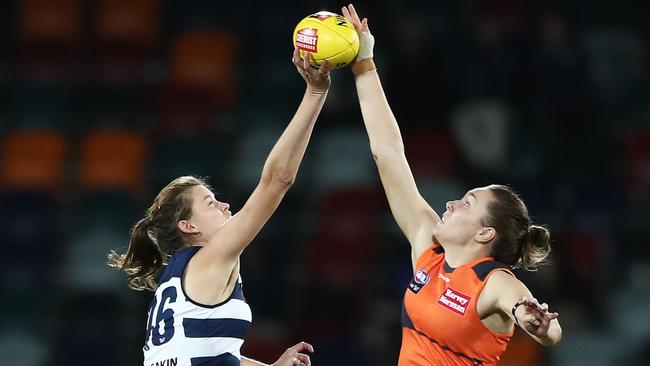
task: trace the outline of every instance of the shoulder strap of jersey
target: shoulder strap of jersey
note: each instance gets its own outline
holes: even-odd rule
[[[515,275],[511,272],[511,268],[507,265],[503,263],[497,261],[491,260],[486,260],[475,264],[472,268],[478,278],[483,282],[487,276],[491,272],[496,269],[505,269],[508,274]]]
[[[186,267],[188,263],[193,256],[201,248],[197,246],[192,247],[183,249],[176,252],[172,257],[168,265],[168,268],[165,272],[165,276],[167,279],[173,277],[182,277]]]

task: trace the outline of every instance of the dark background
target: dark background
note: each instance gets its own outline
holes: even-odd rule
[[[204,175],[236,212],[256,185],[263,161],[300,101],[305,86],[290,61],[292,29],[302,17],[319,10],[340,11],[340,2],[210,2],[167,0],[17,0],[0,2],[0,241],[1,275],[0,360],[1,365],[141,365],[147,304],[152,294],[129,291],[123,275],[104,265],[109,249],[125,250],[130,228],[162,186],[179,175]],[[408,157],[421,192],[437,212],[471,188],[492,183],[508,184],[521,194],[538,224],[548,224],[553,234],[553,264],[535,273],[519,274],[536,296],[561,314],[563,341],[546,350],[518,333],[513,339],[501,365],[650,365],[650,278],[648,228],[650,213],[650,3],[646,1],[537,1],[533,0],[423,1],[358,1],[357,10],[368,18],[376,40],[375,57],[389,101],[402,129]],[[293,343],[303,339],[315,344],[314,365],[396,365],[400,343],[399,312],[402,296],[411,275],[409,246],[390,216],[370,153],[349,69],[333,72],[333,83],[297,181],[273,217],[241,258],[246,297],[253,310],[254,324],[242,354],[271,363]]]

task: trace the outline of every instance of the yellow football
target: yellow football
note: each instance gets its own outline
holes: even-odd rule
[[[300,50],[301,57],[304,57],[306,51],[310,52],[312,57],[311,64],[317,68],[324,60],[328,61],[332,70],[340,68],[349,64],[356,58],[359,48],[359,40],[358,35],[352,23],[343,16],[335,13],[325,11],[321,11],[310,15],[301,20],[294,29],[293,36],[293,45]]]

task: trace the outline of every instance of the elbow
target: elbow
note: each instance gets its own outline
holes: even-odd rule
[[[278,184],[287,188],[288,190],[294,183],[296,178],[295,174],[288,175],[290,174],[284,175],[286,174],[281,174],[274,177],[277,184]]]
[[[404,145],[400,140],[395,142],[390,142],[378,144],[371,144],[371,151],[374,159],[378,164],[384,160],[393,156],[397,156],[404,155]]]
[[[271,172],[267,174],[263,174],[261,179],[261,183],[266,184],[280,186],[285,189],[289,189],[295,182],[296,176],[295,172],[283,171],[279,171],[275,172]]]

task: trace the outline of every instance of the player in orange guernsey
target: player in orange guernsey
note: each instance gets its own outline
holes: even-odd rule
[[[405,156],[403,144],[397,122],[386,100],[373,60],[374,39],[368,28],[367,19],[361,20],[352,5],[342,8],[343,14],[352,21],[360,36],[360,51],[355,63],[352,67],[365,126],[368,133],[371,147],[393,215],[410,243],[414,275],[405,294],[402,315],[403,337],[398,366],[453,365],[496,365],[517,324],[542,345],[553,345],[560,340],[562,331],[555,312],[549,312],[547,304],[538,302],[524,284],[515,277],[509,268],[520,267],[532,270],[545,259],[550,250],[549,231],[544,227],[533,225],[523,202],[508,186],[492,185],[469,190],[461,199],[448,202],[441,218],[419,193]]]

